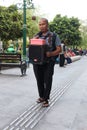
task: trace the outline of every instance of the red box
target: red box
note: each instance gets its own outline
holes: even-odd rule
[[[31,45],[45,45],[45,43],[46,43],[44,39],[31,39],[30,42]]]

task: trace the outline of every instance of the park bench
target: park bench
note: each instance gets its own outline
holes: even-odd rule
[[[18,67],[22,70],[21,71],[22,76],[26,74],[26,70],[27,66],[26,65],[26,61],[22,60],[22,57],[20,53],[0,53],[0,72],[1,70],[1,69],[5,67],[6,68],[13,68],[11,67],[15,68],[13,67]]]

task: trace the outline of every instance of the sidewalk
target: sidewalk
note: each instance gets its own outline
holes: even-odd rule
[[[64,68],[59,67],[59,65],[55,65],[55,71],[53,81],[52,93],[51,96],[50,107],[43,109],[42,110],[41,106],[36,104],[36,99],[38,98],[38,94],[36,85],[36,81],[33,72],[32,66],[31,64],[27,71],[27,76],[23,77],[19,77],[21,73],[19,68],[14,69],[4,70],[3,70],[1,75],[0,73],[0,130],[2,130],[11,124],[14,120],[18,118],[23,119],[26,115],[25,121],[27,120],[27,124],[22,126],[23,122],[17,125],[18,121],[6,130],[31,130],[29,129],[36,130],[65,130],[87,130],[87,68],[87,57],[83,57],[81,60],[72,63],[72,64],[68,65]],[[29,112],[33,112],[31,113],[35,116],[32,116],[31,120],[29,120],[30,116],[26,116],[29,115]],[[16,126],[15,128],[11,129],[12,126]],[[31,105],[33,107],[30,109]],[[29,126],[30,127],[25,127],[25,126]],[[31,125],[30,121],[32,121]]]

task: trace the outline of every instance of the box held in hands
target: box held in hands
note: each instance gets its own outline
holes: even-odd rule
[[[46,43],[44,39],[32,39],[30,40],[29,53],[29,59],[31,63],[38,64],[42,64],[46,62],[48,58],[46,57],[46,53],[48,46],[47,44],[46,46]]]

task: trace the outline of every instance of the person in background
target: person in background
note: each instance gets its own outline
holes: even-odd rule
[[[39,98],[37,99],[37,103],[42,103],[43,108],[44,107],[48,107],[49,105],[50,94],[52,86],[52,81],[54,72],[54,68],[56,57],[61,51],[61,43],[60,39],[57,35],[56,33],[54,37],[54,33],[49,30],[49,26],[48,21],[46,18],[41,18],[39,22],[39,28],[40,32],[35,35],[34,38],[37,39],[35,38],[41,39],[45,39],[46,43],[49,47],[49,51],[46,52],[46,57],[50,58],[49,59],[49,61],[45,63],[41,64],[33,64],[33,68],[37,83],[38,88]]]
[[[67,64],[68,64],[72,63],[71,56],[71,54],[69,50],[71,49],[67,49],[67,50],[64,55],[65,57],[66,62],[67,60]]]
[[[60,61],[59,59],[59,65],[60,67],[64,67],[65,60],[65,56],[64,56],[66,49],[65,48],[65,44],[63,40],[61,42],[61,52],[59,57]]]

